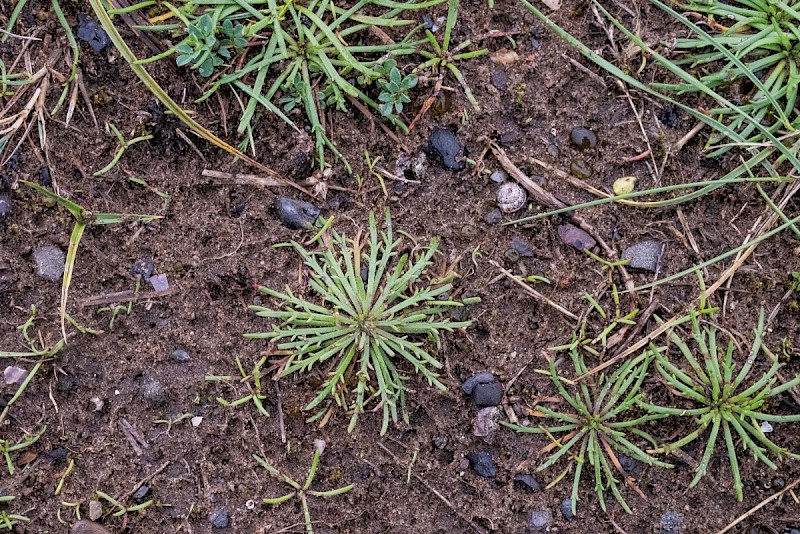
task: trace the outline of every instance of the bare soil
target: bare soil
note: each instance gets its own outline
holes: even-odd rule
[[[782,462],[776,474],[744,451],[741,455],[745,500],[737,503],[724,450],[715,454],[707,477],[687,491],[694,469],[676,458],[674,470],[640,468],[635,476],[646,501],[629,489],[624,492],[634,514],[627,514],[609,497],[609,514],[600,511],[590,477],[582,481],[577,518],[565,520],[559,506],[570,491],[571,475],[551,488],[531,493],[512,481],[522,461],[535,463],[548,438],[499,430],[486,439],[472,435],[477,407],[459,390],[462,380],[487,369],[505,384],[519,374],[506,396],[506,407],[522,415],[537,397],[557,394],[547,376],[533,371],[546,367],[542,349],[569,341],[576,324],[501,278],[491,259],[520,274],[545,275],[553,284],[536,289],[578,315],[588,306],[582,295],[603,288],[608,275],[599,264],[558,240],[559,217],[524,225],[486,224],[483,217],[496,206],[496,184],[469,165],[462,171],[448,171],[432,161],[421,184],[390,183],[387,199],[370,177],[361,186],[337,164],[327,199],[312,199],[347,234],[365,227],[369,210],[391,209],[395,226],[424,241],[441,236],[444,262],[459,271],[458,290],[483,300],[469,309],[472,327],[446,336],[442,350],[444,394],[417,377],[408,383],[410,424],[391,427],[386,437],[379,437],[381,413],[365,413],[353,435],[346,432],[348,416],[338,411],[323,428],[306,422],[305,406],[324,377],[324,369],[265,385],[267,419],[250,404],[225,409],[215,398],[237,399],[249,393],[245,385],[208,382],[206,375],[236,375],[235,356],[249,369],[268,345],[241,336],[270,326],[249,312],[257,284],[303,290],[305,279],[298,256],[273,244],[309,236],[283,227],[272,209],[276,194],[303,197],[295,191],[215,183],[201,171],[255,172],[187,132],[196,150],[175,133],[186,130],[162,110],[111,46],[97,54],[81,41],[80,65],[98,126],[81,98],[69,127],[62,113],[46,120],[47,151],[41,149],[36,127],[2,171],[2,192],[13,196],[13,212],[0,226],[0,348],[24,351],[18,328],[37,305],[36,333],[51,345],[59,339],[60,282],[45,281],[34,273],[32,250],[53,243],[66,251],[73,219],[26,187],[10,188],[20,180],[46,181],[45,168],[61,193],[93,211],[159,214],[157,222],[90,227],[79,246],[68,311],[78,322],[104,333],[74,335],[55,359],[46,363],[0,429],[0,438],[13,440],[47,426],[36,445],[12,456],[18,472],[0,474],[0,493],[18,497],[4,509],[31,517],[17,532],[68,532],[77,501],[84,517],[97,489],[135,506],[134,492],[145,479],[156,505],[115,518],[108,505],[100,521],[114,533],[211,532],[210,513],[227,510],[230,526],[217,532],[304,532],[299,500],[272,507],[260,501],[289,491],[252,460],[257,453],[294,478],[303,480],[312,459],[314,438],[328,443],[313,487],[327,491],[353,482],[355,489],[342,496],[309,502],[316,532],[379,533],[527,532],[527,512],[549,508],[555,517],[550,532],[658,532],[660,517],[670,510],[684,515],[681,533],[714,533],[777,490],[800,476],[796,462]],[[574,157],[586,158],[594,170],[587,183],[606,190],[618,176],[638,175],[640,188],[656,186],[646,159],[625,162],[647,149],[634,106],[661,165],[665,149],[695,126],[691,120],[635,92],[630,101],[615,82],[541,27],[522,6],[507,0],[489,11],[481,0],[464,0],[453,42],[496,31],[514,32],[519,60],[505,67],[485,56],[460,65],[482,108],[475,112],[451,77],[452,109],[429,113],[402,142],[411,151],[424,147],[434,126],[453,127],[471,159],[479,160],[484,148],[479,137],[503,138],[509,158],[529,174],[544,177],[544,187],[570,203],[592,198],[532,161],[537,158],[564,172]],[[661,274],[672,274],[739,245],[765,209],[754,188],[727,187],[681,207],[686,227],[675,208],[644,210],[609,204],[583,213],[598,233],[618,250],[647,237],[667,243]],[[751,335],[761,304],[770,312],[786,290],[787,274],[800,264],[798,239],[787,231],[762,244],[715,302],[726,309],[715,320],[745,341]],[[330,114],[334,140],[361,176],[367,176],[363,151],[392,165],[401,149],[357,111]],[[139,301],[109,329],[109,317],[86,299],[135,288],[131,265],[148,256],[168,279],[172,293]],[[293,179],[308,176],[303,140],[276,119],[265,117],[257,133],[259,160]],[[203,81],[166,63],[150,69],[174,98],[195,109],[199,120],[220,134],[235,122],[219,110],[237,108],[232,97],[193,106]],[[719,177],[736,159],[705,160],[702,133],[666,161],[660,180],[663,185]],[[584,1],[566,0],[554,20],[610,59],[609,42]],[[800,527],[800,510],[790,494],[758,511],[734,532],[784,532]],[[639,308],[658,298],[664,314],[677,313],[698,294],[696,279],[689,277],[638,294]],[[66,47],[65,38],[47,29],[53,18],[49,2],[29,0],[14,32],[49,39],[52,47]],[[132,146],[108,175],[91,176],[109,161],[118,142],[104,127],[110,122],[126,134],[151,132],[155,139]],[[678,31],[644,1],[622,2],[641,11],[642,32],[652,42],[666,39]],[[768,346],[798,341],[798,311],[789,301],[769,331]],[[464,460],[476,450],[490,451],[499,469],[496,478],[481,478]],[[569,141],[574,126],[586,126],[598,134],[598,147],[580,153]],[[515,236],[529,242],[534,254],[511,265],[505,254]],[[649,429],[665,441],[684,429],[672,418]],[[798,427],[783,425],[775,440],[797,452]],[[24,41],[11,39],[0,47],[7,67],[18,56]],[[146,400],[141,385],[155,378],[164,387],[163,399]],[[91,10],[85,1],[64,4],[70,24]],[[138,176],[170,197],[169,203],[128,180]],[[491,52],[512,46],[509,38],[483,38]],[[663,395],[663,386],[653,375],[644,386],[649,395]],[[535,475],[544,489],[561,470],[555,468]],[[31,44],[31,61],[40,66],[48,49]],[[126,437],[126,423],[144,438],[135,448]],[[573,66],[569,57],[597,73],[605,85]],[[58,495],[53,494],[70,460],[75,464]],[[177,348],[187,350],[190,360],[179,364],[170,357]],[[188,419],[166,425],[185,413],[204,418],[195,428]],[[508,75],[505,88],[489,82],[498,70]],[[432,87],[422,84],[415,94],[418,107]],[[14,4],[5,1],[0,16],[3,28]],[[62,87],[53,82],[46,102],[55,102]],[[489,152],[482,161],[490,171],[500,167]],[[635,272],[636,283],[652,282],[654,274]],[[713,281],[729,262],[707,268]],[[795,348],[785,375],[798,372]],[[16,387],[5,385],[0,398],[7,403]],[[513,216],[537,213],[541,207],[531,204]],[[612,2],[605,2],[629,24],[633,21]],[[142,56],[146,52],[130,33],[124,34]],[[286,441],[280,440],[279,397]],[[688,231],[697,243],[699,255],[691,249]],[[15,362],[30,370],[32,360]],[[798,212],[795,199],[786,212]]]

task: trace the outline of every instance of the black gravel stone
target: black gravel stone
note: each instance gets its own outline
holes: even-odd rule
[[[320,213],[320,209],[311,203],[282,196],[276,197],[275,206],[281,223],[285,226],[291,229],[302,229],[311,228],[318,217]]]
[[[526,473],[520,473],[514,476],[514,484],[531,492],[540,491],[541,487],[533,475]]]
[[[477,451],[469,454],[467,457],[470,463],[471,468],[479,475],[485,478],[494,478],[497,474],[497,467],[490,453],[483,451]]]
[[[82,40],[88,43],[95,52],[99,52],[110,43],[110,39],[101,25],[95,20],[78,13],[78,20],[77,37]]]
[[[480,372],[473,375],[463,382],[461,387],[465,394],[470,395],[474,392],[473,391],[478,384],[487,384],[495,381],[494,376],[489,372]]]
[[[465,166],[464,161],[460,161],[456,159],[462,155],[463,148],[452,131],[448,129],[438,127],[433,129],[429,137],[428,146],[428,151],[431,156],[439,161],[446,169],[453,170],[462,170]]]
[[[501,402],[504,392],[503,386],[498,382],[490,382],[492,383],[477,384],[473,390],[473,400],[477,406],[497,406]]]

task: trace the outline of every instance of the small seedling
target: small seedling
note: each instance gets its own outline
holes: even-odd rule
[[[262,373],[261,368],[266,362],[266,356],[262,357],[254,366],[252,373],[248,374],[245,370],[238,356],[234,359],[242,378],[237,382],[244,383],[250,392],[250,394],[233,401],[228,401],[219,395],[216,399],[221,405],[228,407],[237,407],[252,401],[260,413],[268,418],[270,416],[262,402],[268,396],[262,393]],[[222,376],[210,375],[206,377],[206,381],[213,382],[231,382],[237,380],[234,376]]]
[[[382,92],[379,96],[381,114],[387,117],[393,114],[399,114],[403,111],[404,105],[412,101],[408,95],[410,90],[417,85],[418,79],[416,75],[412,73],[404,76],[397,67],[397,62],[393,59],[387,59],[380,70],[386,74],[386,79],[379,79],[377,83]]]
[[[13,475],[15,470],[11,456],[11,453],[17,452],[27,448],[36,443],[46,430],[46,426],[43,426],[39,432],[35,434],[29,434],[25,431],[25,436],[19,441],[13,444],[10,440],[4,439],[0,439],[0,453],[4,457],[9,475]]]
[[[95,493],[98,499],[104,500],[117,509],[111,514],[115,517],[120,517],[128,513],[139,511],[148,508],[153,504],[153,500],[151,499],[135,506],[127,507],[106,493],[100,490],[96,490]]]
[[[49,200],[67,209],[75,219],[75,224],[72,232],[66,257],[64,273],[62,279],[61,304],[60,308],[62,337],[65,343],[67,338],[66,329],[67,314],[66,310],[68,293],[71,282],[79,244],[86,228],[91,224],[100,225],[117,224],[130,221],[138,221],[145,222],[162,218],[161,216],[112,213],[94,213],[71,201],[46,189],[38,184],[21,179],[22,183],[35,190]]]
[[[774,443],[767,435],[773,423],[800,422],[800,414],[788,415],[775,415],[767,412],[776,402],[779,395],[800,384],[800,375],[777,386],[777,374],[782,365],[777,358],[762,342],[764,327],[764,309],[759,312],[758,324],[747,360],[735,376],[734,343],[731,339],[726,348],[718,345],[717,328],[713,326],[700,327],[698,312],[691,312],[693,350],[674,329],[670,332],[669,339],[680,351],[683,361],[689,368],[672,362],[667,351],[651,350],[658,371],[673,394],[690,401],[697,407],[691,408],[664,407],[640,401],[641,407],[653,414],[691,417],[693,430],[675,442],[655,448],[651,453],[669,453],[693,442],[709,431],[703,454],[689,488],[696,486],[705,474],[719,437],[721,429],[726,444],[735,490],[739,501],[743,500],[743,484],[734,440],[738,438],[745,449],[751,451],[754,457],[772,469],[778,469],[770,456],[779,461],[784,458],[800,459],[800,455],[792,453]],[[746,383],[761,352],[766,354],[772,365],[748,386]]]
[[[376,398],[383,410],[382,434],[386,433],[390,419],[398,422],[398,406],[406,423],[405,390],[406,373],[396,363],[407,363],[438,389],[446,389],[433,370],[443,366],[425,347],[425,341],[433,340],[439,349],[441,343],[441,332],[468,327],[471,321],[453,322],[441,316],[451,308],[477,302],[477,298],[466,299],[462,303],[443,297],[452,291],[453,272],[439,279],[423,280],[422,275],[431,264],[440,242],[435,237],[427,247],[417,246],[418,252],[400,255],[402,238],[395,239],[388,209],[385,215],[385,228],[380,237],[373,212],[369,217],[369,238],[364,243],[360,232],[353,241],[334,231],[318,251],[309,251],[297,242],[290,243],[311,273],[310,287],[320,298],[318,304],[295,295],[288,286],[284,293],[260,286],[260,292],[279,301],[278,308],[251,306],[258,316],[277,320],[270,332],[245,334],[249,338],[268,340],[277,344],[277,349],[291,353],[282,367],[281,377],[308,370],[333,358],[332,371],[315,398],[306,406],[305,410],[320,410],[310,420],[327,420],[335,404],[352,412],[348,431],[352,432],[367,403]],[[352,386],[356,397],[352,402],[347,400],[348,391]]]
[[[315,440],[315,449],[311,467],[305,482],[302,486],[293,479],[279,471],[264,459],[254,454],[253,457],[260,465],[266,469],[271,476],[287,484],[294,489],[287,494],[276,498],[265,498],[261,501],[265,504],[277,505],[296,497],[300,500],[303,510],[305,524],[307,534],[313,534],[312,521],[308,504],[308,496],[327,498],[344,494],[352,489],[355,485],[351,484],[334,490],[324,491],[311,490],[310,488],[316,473],[320,457],[325,447],[325,442],[321,440]]]
[[[247,46],[248,42],[244,35],[244,26],[240,24],[233,25],[230,19],[224,20],[218,31],[224,36],[223,40],[217,38],[219,9],[211,11],[215,18],[206,13],[199,17],[193,23],[186,20],[188,29],[188,36],[175,47],[178,66],[190,65],[204,77],[210,77],[213,73],[215,68],[222,65],[233,57],[232,50],[237,54],[241,53]]]
[[[153,135],[148,134],[136,137],[126,141],[123,136],[115,125],[111,123],[107,123],[109,127],[113,132],[119,141],[119,145],[115,151],[112,160],[104,167],[93,174],[93,176],[100,176],[108,172],[115,167],[127,148],[139,142],[149,140],[153,138]]]
[[[24,522],[29,522],[30,520],[28,517],[17,514],[9,513],[6,510],[0,511],[0,529],[4,529],[10,531],[14,529],[14,525]],[[0,504],[9,503],[16,499],[16,496],[4,495],[0,495]]]
[[[432,51],[422,49],[418,52],[426,60],[413,71],[418,74],[430,69],[436,73],[441,82],[443,78],[445,70],[449,71],[458,81],[475,110],[479,111],[480,107],[462,73],[456,66],[456,62],[474,58],[487,54],[489,49],[483,49],[461,52],[472,45],[471,40],[467,40],[450,49],[451,36],[457,20],[459,5],[459,0],[448,0],[448,12],[441,45],[429,29],[425,30],[427,42],[431,47]],[[437,88],[441,91],[441,83],[437,83]]]
[[[552,442],[539,452],[549,456],[536,470],[545,470],[563,458],[568,460],[568,465],[551,485],[555,484],[574,469],[572,492],[572,514],[576,513],[579,483],[587,459],[593,470],[595,489],[602,509],[606,512],[605,490],[609,489],[626,513],[631,511],[620,491],[618,477],[641,496],[645,498],[632,477],[625,472],[619,460],[620,455],[626,455],[646,464],[669,468],[674,467],[653,457],[631,440],[644,439],[652,445],[656,444],[655,439],[639,427],[649,421],[667,416],[665,415],[645,414],[635,418],[631,417],[640,396],[640,390],[652,357],[645,353],[628,361],[609,376],[602,374],[581,380],[574,395],[564,386],[569,382],[558,374],[554,356],[549,361],[550,376],[558,391],[560,398],[571,407],[572,411],[555,410],[542,405],[537,406],[533,415],[556,421],[552,426],[524,426],[507,423],[502,424],[521,433],[546,434]],[[589,371],[576,343],[569,352],[577,377]],[[557,439],[554,434],[565,433]]]

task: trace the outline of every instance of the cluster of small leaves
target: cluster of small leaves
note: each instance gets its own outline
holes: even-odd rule
[[[190,65],[205,77],[209,77],[214,73],[214,69],[233,57],[232,50],[239,53],[247,47],[248,42],[244,35],[244,26],[240,24],[233,25],[232,20],[226,19],[219,28],[214,19],[207,13],[188,24],[188,36],[174,48],[178,55],[176,61],[178,66]],[[223,38],[218,38],[218,32],[222,34]]]
[[[387,59],[382,65],[381,71],[385,73],[386,79],[380,79],[376,82],[381,90],[379,97],[381,103],[380,108],[382,116],[388,116],[401,113],[405,104],[410,103],[409,91],[417,85],[418,81],[418,77],[412,73],[403,76],[401,72],[397,67],[397,62],[393,59]]]
[[[441,344],[441,332],[470,326],[470,321],[452,322],[442,315],[452,308],[479,301],[476,297],[459,302],[444,297],[452,291],[453,274],[434,280],[423,280],[423,273],[431,266],[438,247],[438,239],[432,239],[429,245],[401,255],[403,239],[394,237],[390,216],[387,209],[384,230],[379,234],[373,212],[369,218],[369,236],[365,244],[359,236],[352,241],[334,231],[321,250],[310,251],[295,242],[290,243],[312,275],[308,285],[319,298],[319,304],[293,294],[288,285],[283,293],[261,286],[261,293],[277,300],[278,308],[251,306],[258,316],[276,319],[270,332],[245,334],[249,338],[265,339],[277,343],[277,349],[291,353],[283,367],[282,376],[309,370],[332,359],[331,372],[306,410],[319,410],[310,420],[320,420],[337,405],[350,410],[352,414],[348,431],[352,431],[367,402],[377,400],[383,411],[382,435],[386,432],[390,420],[397,422],[399,411],[407,423],[404,382],[408,379],[400,363],[408,364],[437,388],[445,389],[434,370],[443,366],[426,348],[426,342],[433,341],[438,349]],[[348,400],[351,392],[355,399]]]
[[[717,329],[713,326],[700,327],[697,311],[690,314],[694,351],[674,330],[668,338],[678,348],[689,368],[685,369],[669,360],[668,351],[651,347],[658,371],[674,394],[691,402],[697,407],[691,408],[664,407],[642,402],[641,406],[651,413],[692,418],[691,432],[671,444],[661,446],[654,451],[668,453],[688,444],[707,434],[706,446],[690,486],[694,487],[706,473],[709,462],[722,432],[727,449],[735,490],[740,502],[743,498],[743,488],[734,439],[740,440],[743,447],[771,469],[778,469],[771,456],[778,460],[785,458],[800,459],[800,455],[794,454],[774,443],[766,434],[772,423],[800,422],[800,415],[774,415],[764,411],[774,405],[777,396],[800,384],[800,376],[777,386],[777,373],[782,365],[777,358],[762,342],[764,327],[764,313],[762,308],[752,345],[747,359],[737,374],[733,358],[735,347],[732,339],[724,350],[718,346]],[[767,355],[771,364],[768,370],[748,385],[747,381],[761,351]]]

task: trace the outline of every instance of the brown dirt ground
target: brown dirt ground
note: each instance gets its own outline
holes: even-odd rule
[[[390,206],[396,226],[423,240],[439,235],[447,259],[459,258],[459,289],[483,299],[468,311],[475,322],[466,332],[449,335],[441,352],[449,393],[436,392],[417,377],[409,383],[410,426],[392,427],[385,438],[379,438],[380,414],[366,414],[352,436],[345,432],[347,417],[338,412],[324,428],[305,423],[303,411],[323,373],[280,380],[287,443],[281,443],[273,385],[267,387],[269,418],[262,417],[249,405],[225,409],[214,398],[243,396],[245,387],[210,384],[204,376],[235,374],[234,356],[251,366],[267,344],[243,339],[242,333],[267,328],[265,321],[248,314],[254,283],[298,288],[298,256],[271,245],[303,236],[280,225],[271,208],[276,191],[212,183],[201,175],[202,169],[253,172],[195,138],[201,157],[175,134],[176,122],[159,112],[154,100],[111,48],[96,54],[81,42],[81,70],[101,128],[96,128],[82,101],[69,128],[63,125],[63,113],[47,122],[49,171],[62,192],[92,210],[160,214],[165,218],[152,223],[89,228],[80,245],[68,310],[80,323],[105,330],[102,335],[77,334],[31,384],[0,430],[4,440],[47,426],[32,455],[13,455],[19,472],[0,474],[0,492],[19,497],[7,509],[32,518],[19,532],[66,532],[75,515],[63,502],[80,502],[84,517],[94,491],[127,496],[141,480],[161,469],[148,483],[158,505],[120,519],[106,513],[101,521],[114,532],[210,532],[209,512],[223,508],[231,514],[230,532],[303,532],[302,511],[292,502],[276,507],[245,505],[285,490],[251,459],[256,452],[299,479],[310,465],[314,438],[328,442],[314,486],[325,490],[354,482],[355,488],[344,496],[310,503],[317,532],[385,533],[390,532],[445,533],[470,530],[463,517],[488,530],[505,533],[526,532],[526,512],[541,507],[554,511],[553,533],[615,532],[612,521],[627,533],[653,533],[666,510],[685,514],[683,532],[714,532],[773,493],[772,479],[796,480],[800,470],[792,461],[781,464],[778,475],[741,453],[746,499],[736,502],[726,461],[717,453],[706,478],[691,491],[692,468],[678,461],[675,470],[641,469],[637,483],[648,499],[625,492],[634,514],[626,514],[613,502],[608,516],[600,511],[589,478],[582,481],[577,518],[567,522],[558,510],[571,485],[566,481],[534,494],[513,485],[515,467],[547,443],[546,438],[498,430],[488,442],[471,434],[476,408],[459,390],[460,382],[475,372],[489,369],[504,383],[527,366],[508,393],[520,411],[536,394],[555,394],[548,377],[530,371],[544,366],[541,349],[568,341],[575,324],[499,280],[490,260],[502,261],[513,236],[528,240],[536,253],[512,267],[518,272],[542,273],[555,283],[540,290],[572,311],[584,310],[583,294],[600,288],[605,278],[598,265],[557,240],[558,218],[523,226],[486,225],[482,218],[495,204],[496,184],[470,170],[451,172],[432,164],[422,184],[393,188],[387,200],[369,180],[361,191],[339,166],[332,183],[350,189],[317,201],[343,232],[364,228],[368,210]],[[507,68],[508,88],[500,91],[489,83],[491,72],[502,68],[483,56],[462,66],[482,109],[475,113],[458,90],[451,111],[430,115],[404,140],[411,149],[423,146],[434,125],[453,126],[473,159],[482,153],[478,137],[517,131],[520,137],[505,148],[515,164],[546,179],[546,188],[573,202],[591,198],[529,161],[537,157],[564,171],[577,153],[568,140],[573,126],[589,126],[601,142],[588,156],[595,171],[588,183],[603,189],[621,175],[641,176],[640,188],[655,185],[644,161],[623,162],[647,148],[628,100],[607,75],[605,89],[564,58],[583,60],[514,2],[501,2],[490,12],[480,0],[466,0],[454,42],[492,30],[515,31],[521,59]],[[31,303],[40,309],[36,328],[49,343],[58,340],[59,285],[33,275],[31,250],[47,243],[67,247],[71,223],[69,215],[22,187],[13,191],[14,213],[0,228],[0,348],[23,350],[17,326],[26,320]],[[759,305],[772,309],[784,292],[788,271],[798,270],[798,241],[787,232],[762,245],[733,280],[721,326],[744,335],[751,333]],[[738,245],[764,209],[753,189],[728,187],[681,207],[705,260]],[[696,262],[674,208],[639,210],[610,205],[584,213],[600,234],[619,249],[646,236],[668,243],[663,272],[672,274]],[[157,273],[167,274],[174,294],[139,302],[108,331],[108,317],[80,303],[88,297],[134,288],[130,265],[145,256],[153,256]],[[335,141],[360,173],[364,150],[394,162],[398,148],[386,136],[369,134],[369,122],[355,112],[336,115]],[[663,184],[717,177],[730,162],[703,160],[700,136],[666,163]],[[608,56],[607,40],[582,0],[566,0],[553,19]],[[288,174],[303,174],[281,162],[298,140],[278,122],[264,119],[258,133],[260,160]],[[633,101],[658,152],[694,126],[683,116],[668,128],[654,118],[664,111],[658,103],[634,93]],[[34,131],[2,173],[4,190],[19,179],[38,180],[46,163]],[[800,508],[788,495],[757,513],[749,524],[772,527],[771,533],[800,526]],[[117,141],[101,127],[112,122],[125,132],[149,130],[156,139],[130,147],[114,170],[98,179],[90,176],[110,159]],[[675,312],[696,294],[696,283],[689,278],[638,295],[641,308],[654,298]],[[198,81],[166,64],[151,70],[176,99],[184,93],[187,106],[199,93]],[[29,0],[15,32],[42,37],[47,30],[35,14],[51,10],[48,2]],[[473,450],[490,450],[498,466],[498,477],[486,480],[463,466],[464,457]],[[780,314],[766,342],[775,347],[783,337],[797,342],[798,313],[788,309]],[[640,1],[647,38],[658,40],[677,30]],[[142,376],[155,376],[167,389],[163,404],[141,398]],[[123,419],[144,435],[148,446],[137,455],[120,428]],[[67,463],[49,455],[61,446],[76,463],[59,496],[53,494]],[[199,119],[221,132],[218,102],[196,107]],[[126,181],[129,176],[139,176],[171,197],[166,210],[158,196]],[[170,427],[154,422],[188,413],[204,417],[196,429],[187,420]],[[408,483],[406,464],[417,450],[412,471],[451,503],[449,507],[414,477]],[[782,428],[776,440],[797,450],[797,426]],[[91,10],[86,2],[65,5],[70,23]],[[17,55],[21,42],[12,39],[0,49],[7,66]],[[672,420],[651,429],[663,439],[681,429]],[[189,351],[190,361],[176,364],[169,356],[177,347]],[[45,55],[40,45],[30,46],[32,63],[39,66]],[[483,43],[493,51],[511,43],[491,38]],[[553,469],[537,476],[544,487],[560,470]],[[558,157],[547,156],[547,145],[554,140],[561,147]],[[0,18],[3,28],[13,4],[5,1]],[[653,377],[644,388],[656,396],[660,385]],[[47,101],[54,102],[61,88],[53,83]],[[92,409],[93,396],[105,402],[100,412]],[[652,275],[636,273],[637,284],[652,280]],[[475,236],[461,233],[467,224],[478,228]],[[708,270],[712,281],[723,269],[716,265]],[[5,385],[1,397],[7,401],[14,389]],[[444,437],[448,442],[440,450],[432,440]],[[797,200],[786,211],[797,213]],[[394,452],[399,464],[379,444]]]

